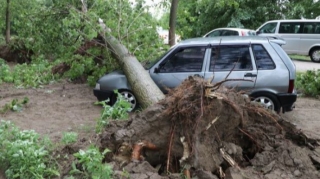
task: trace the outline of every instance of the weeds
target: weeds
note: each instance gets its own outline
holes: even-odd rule
[[[74,132],[64,132],[62,137],[61,142],[65,145],[71,144],[76,142],[78,138],[78,134]]]
[[[102,152],[100,152],[98,148],[94,146],[90,146],[86,151],[81,150],[73,155],[77,158],[79,164],[81,164],[81,169],[76,168],[76,163],[72,163],[72,169],[70,172],[71,175],[76,174],[84,175],[89,178],[96,179],[111,179],[113,171],[111,166],[106,164],[103,164],[102,161],[106,153],[111,152],[107,149],[106,149]]]
[[[103,111],[102,109],[101,115],[97,122],[96,132],[99,133],[100,133],[103,128],[108,124],[110,120],[124,120],[128,119],[128,111],[132,110],[131,109],[131,105],[125,100],[121,94],[116,91],[115,90],[115,94],[117,94],[117,100],[113,106],[108,105],[109,99],[105,101],[95,103],[98,104],[99,104],[103,106]]]
[[[9,121],[0,121],[0,161],[3,169],[5,169],[5,174],[7,178],[45,178],[53,176],[59,176],[59,173],[56,168],[53,164],[51,160],[49,152],[46,147],[42,145],[38,135],[35,131],[31,130],[26,130],[22,131]]]
[[[26,96],[24,99],[20,101],[18,99],[14,99],[9,103],[4,105],[6,106],[2,107],[2,109],[0,109],[0,113],[5,113],[9,111],[9,110],[13,111],[18,112],[22,111],[24,105],[28,103],[29,101],[29,100]]]

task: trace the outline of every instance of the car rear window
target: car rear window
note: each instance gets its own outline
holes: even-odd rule
[[[263,46],[264,45],[258,44],[254,44],[253,43],[252,48],[254,55],[256,63],[257,69],[260,70],[268,70],[275,69],[275,65],[272,59],[267,51]]]
[[[281,47],[279,44],[272,42],[270,42],[271,45],[281,58],[287,67],[291,69],[295,69],[295,65],[292,61],[291,59],[287,54]],[[293,78],[295,75],[295,70],[290,70],[290,74]]]

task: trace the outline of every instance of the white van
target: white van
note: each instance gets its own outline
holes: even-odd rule
[[[306,55],[310,56],[311,60],[314,62],[320,62],[320,20],[312,20],[299,19],[295,20],[275,20],[269,21],[265,23],[257,29],[256,33],[260,36],[270,36],[284,39],[287,43],[281,47],[289,54],[293,54]]]

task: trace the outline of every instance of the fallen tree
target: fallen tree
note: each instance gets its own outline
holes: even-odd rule
[[[142,107],[146,107],[156,103],[165,97],[162,92],[154,82],[151,78],[148,72],[140,63],[135,56],[131,54],[127,48],[117,39],[110,33],[111,31],[105,24],[102,19],[99,19],[99,26],[101,27],[101,31],[99,33],[98,38],[103,40],[106,46],[106,50],[110,51],[114,58],[116,58],[119,65],[122,70],[126,76],[129,83],[135,96],[136,96],[139,103]],[[87,5],[85,1],[81,0],[82,6],[82,11],[85,15],[87,11]]]

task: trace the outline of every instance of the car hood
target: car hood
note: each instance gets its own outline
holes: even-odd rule
[[[104,74],[106,75],[125,75],[123,71],[119,70],[116,70],[109,73]]]
[[[111,79],[122,78],[126,78],[126,77],[123,71],[119,70],[115,70],[117,71],[113,71],[109,73],[107,73],[101,77],[98,81],[100,83],[104,81],[109,81]]]

